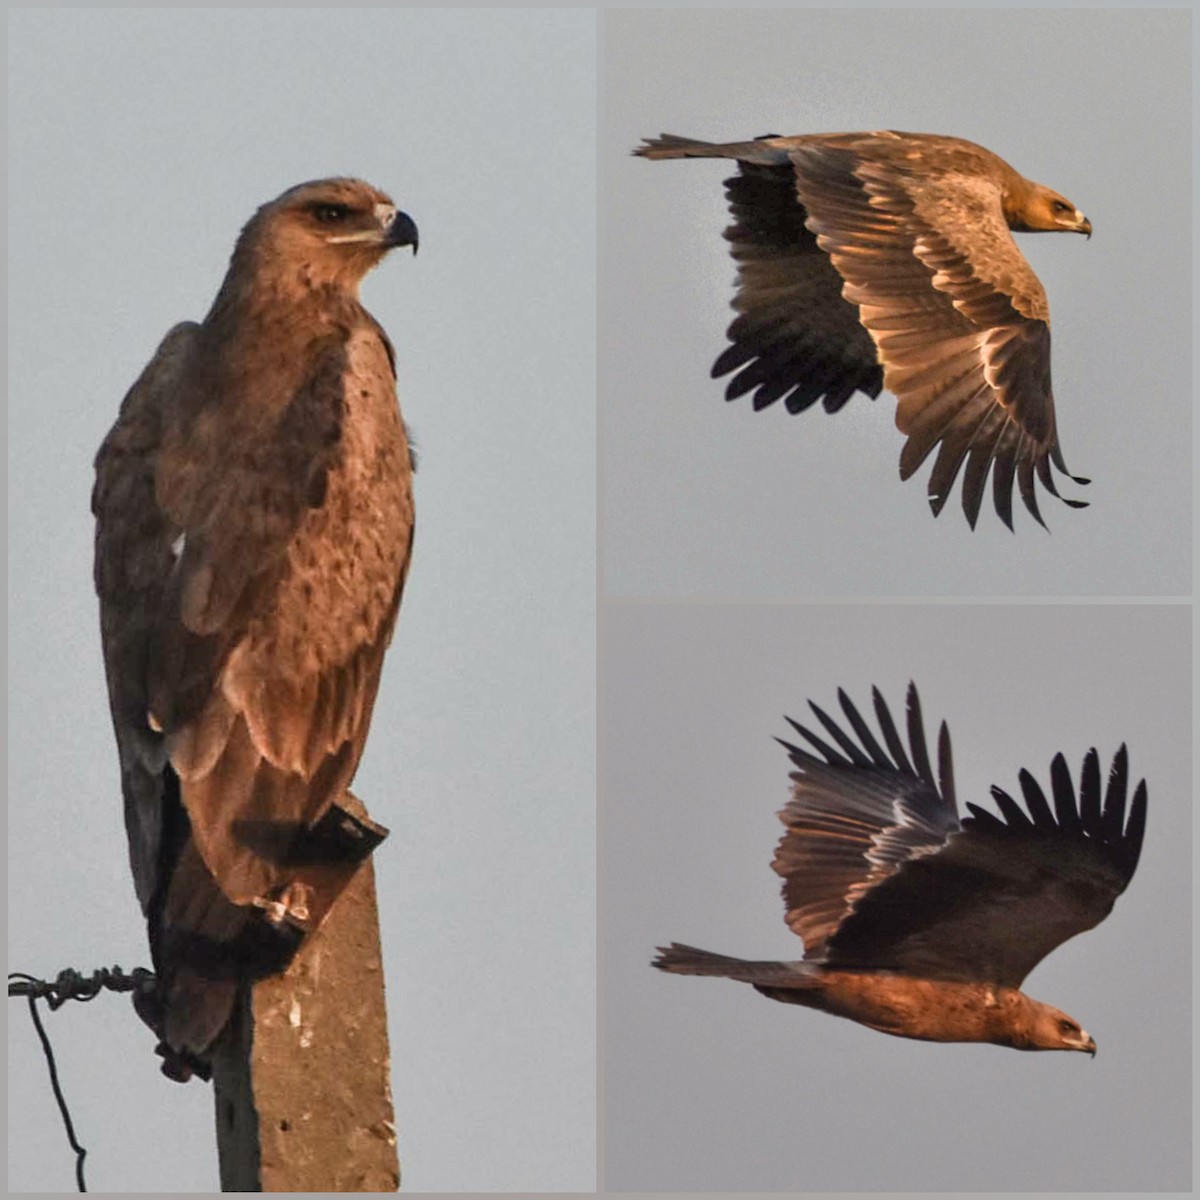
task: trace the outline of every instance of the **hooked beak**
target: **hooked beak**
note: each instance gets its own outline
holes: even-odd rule
[[[1077,211],[1075,215],[1076,221],[1075,230],[1085,234],[1089,240],[1092,233],[1092,226],[1089,220],[1082,214]]]
[[[1097,1047],[1093,1038],[1088,1035],[1086,1043],[1080,1048],[1085,1051],[1094,1059],[1097,1052]]]
[[[411,245],[415,256],[418,249],[418,232],[416,224],[409,215],[401,211],[397,211],[385,235],[386,244],[390,246],[404,246]]]
[[[343,244],[360,243],[383,246],[386,250],[394,247],[411,245],[415,256],[418,246],[418,232],[415,223],[410,216],[388,204],[377,204],[375,208],[375,215],[378,223],[375,227],[358,231],[354,233],[327,237],[328,244]]]

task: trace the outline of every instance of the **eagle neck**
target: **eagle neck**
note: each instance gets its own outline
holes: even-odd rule
[[[1029,204],[1036,190],[1030,182],[1001,160],[1001,202],[1005,220],[1011,230],[1028,230],[1025,216]]]
[[[1032,1019],[1031,1000],[1017,989],[996,987],[986,989],[986,998],[983,1010],[986,1014],[988,1041],[1018,1049],[1028,1049],[1031,1044]]]
[[[239,249],[203,324],[211,345],[222,347],[221,354],[232,365],[261,353],[262,346],[270,345],[273,357],[304,363],[316,343],[326,344],[331,334],[346,338],[364,315],[355,284],[352,289],[327,283],[315,285],[301,270],[288,272],[273,269],[269,258]]]

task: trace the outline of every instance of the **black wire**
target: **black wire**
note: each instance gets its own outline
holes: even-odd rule
[[[77,1141],[69,1110],[60,1085],[54,1054],[37,1009],[37,996],[32,994],[27,997],[31,1017],[45,1056],[53,1092],[61,1114],[70,1145],[76,1155],[76,1172],[77,1191],[87,1193],[84,1171],[84,1161],[88,1152]],[[8,979],[21,978],[32,984],[39,983],[33,977],[19,973],[11,973]]]
[[[69,968],[62,971],[52,983],[22,972],[9,972],[9,997],[23,996],[28,1000],[31,1017],[45,1056],[53,1092],[60,1111],[70,1145],[76,1155],[76,1179],[79,1192],[87,1192],[84,1173],[84,1161],[88,1152],[77,1141],[69,1110],[61,1088],[52,1047],[37,1008],[37,1001],[44,998],[53,1012],[69,1000],[90,1001],[102,990],[151,994],[156,986],[155,974],[141,967],[127,974],[118,966],[96,970],[89,977]]]

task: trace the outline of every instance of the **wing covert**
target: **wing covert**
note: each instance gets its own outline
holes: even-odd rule
[[[782,879],[787,925],[805,941],[805,959],[823,959],[843,922],[856,910],[862,898],[912,858],[937,851],[959,826],[953,798],[948,731],[943,723],[939,736],[940,779],[935,779],[926,745],[917,691],[910,683],[907,699],[907,750],[878,689],[872,694],[885,745],[881,745],[843,690],[837,696],[858,743],[818,706],[810,705],[819,722],[838,745],[836,749],[812,731],[789,721],[812,750],[782,742],[798,770],[792,774],[793,798],[778,815],[786,827],[771,866]]]
[[[843,297],[857,308],[884,367],[884,385],[898,397],[897,426],[909,436],[901,458],[901,478],[908,479],[936,447],[941,447],[927,487],[932,509],[939,514],[964,466],[963,510],[974,526],[991,469],[998,515],[1011,527],[1011,495],[1014,476],[1025,505],[1040,524],[1033,476],[1057,496],[1050,464],[1066,473],[1055,429],[1050,375],[1048,310],[1043,289],[1016,246],[1004,219],[998,185],[954,172],[926,172],[889,156],[873,158],[854,148],[813,141],[791,150],[798,198],[808,212],[807,224],[845,281]]]

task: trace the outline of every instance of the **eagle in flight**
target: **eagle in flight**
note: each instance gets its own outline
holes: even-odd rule
[[[359,300],[359,281],[395,246],[417,247],[417,227],[384,193],[357,179],[334,178],[298,185],[256,211],[236,243],[227,274],[205,319],[173,326],[128,394],[96,457],[94,569],[110,705],[119,754],[126,826],[136,893],[147,920],[158,989],[138,1009],[159,1035],[164,1071],[177,1079],[205,1071],[204,1055],[227,1022],[240,981],[283,969],[303,934],[316,927],[371,845],[371,825],[347,789],[359,763],[408,568],[414,526],[411,452],[397,402],[393,345]]]
[[[939,1042],[984,1042],[1025,1050],[1076,1050],[1095,1055],[1095,1042],[1072,1017],[1019,991],[1027,974],[1059,944],[1103,921],[1135,872],[1144,836],[1147,796],[1145,781],[1138,783],[1127,811],[1128,759],[1124,745],[1116,753],[1104,788],[1096,749],[1087,751],[1077,788],[1061,753],[1050,765],[1051,800],[1027,770],[1019,773],[1024,806],[998,787],[991,788],[999,816],[968,802],[969,816],[958,817],[948,728],[940,726],[936,773],[928,753],[916,687],[910,685],[907,700],[908,748],[878,690],[873,695],[882,744],[844,692],[838,696],[852,734],[814,704],[813,712],[836,747],[795,722],[790,722],[811,750],[782,742],[794,765],[792,799],[778,815],[786,829],[771,865],[782,878],[787,925],[805,941],[802,962],[744,961],[677,944],[661,948],[654,965],[669,973],[725,977],[745,982],[772,999],[838,1015],[895,1036]]]
[[[938,452],[928,483],[928,500],[937,516],[962,471],[962,506],[974,529],[991,471],[994,506],[1011,530],[1014,480],[1027,509],[1041,525],[1034,478],[1058,497],[1052,466],[1079,485],[1089,480],[1068,475],[1058,439],[1051,386],[1049,308],[1043,287],[1019,250],[1010,232],[1067,231],[1091,235],[1090,221],[1060,194],[1024,178],[998,156],[968,141],[944,136],[882,132],[763,138],[719,145],[667,135],[647,140],[634,153],[650,159],[713,157],[736,159],[740,173],[724,183],[734,223],[724,232],[738,266],[736,317],[727,331],[731,344],[712,366],[714,379],[736,371],[725,390],[729,401],[751,392],[755,412],[782,399],[791,414],[821,402],[828,413],[839,411],[858,390],[873,398],[885,387],[897,397],[896,425],[908,437],[900,458],[900,479],[909,479],[937,446]],[[1071,508],[1086,502],[1063,498]]]

